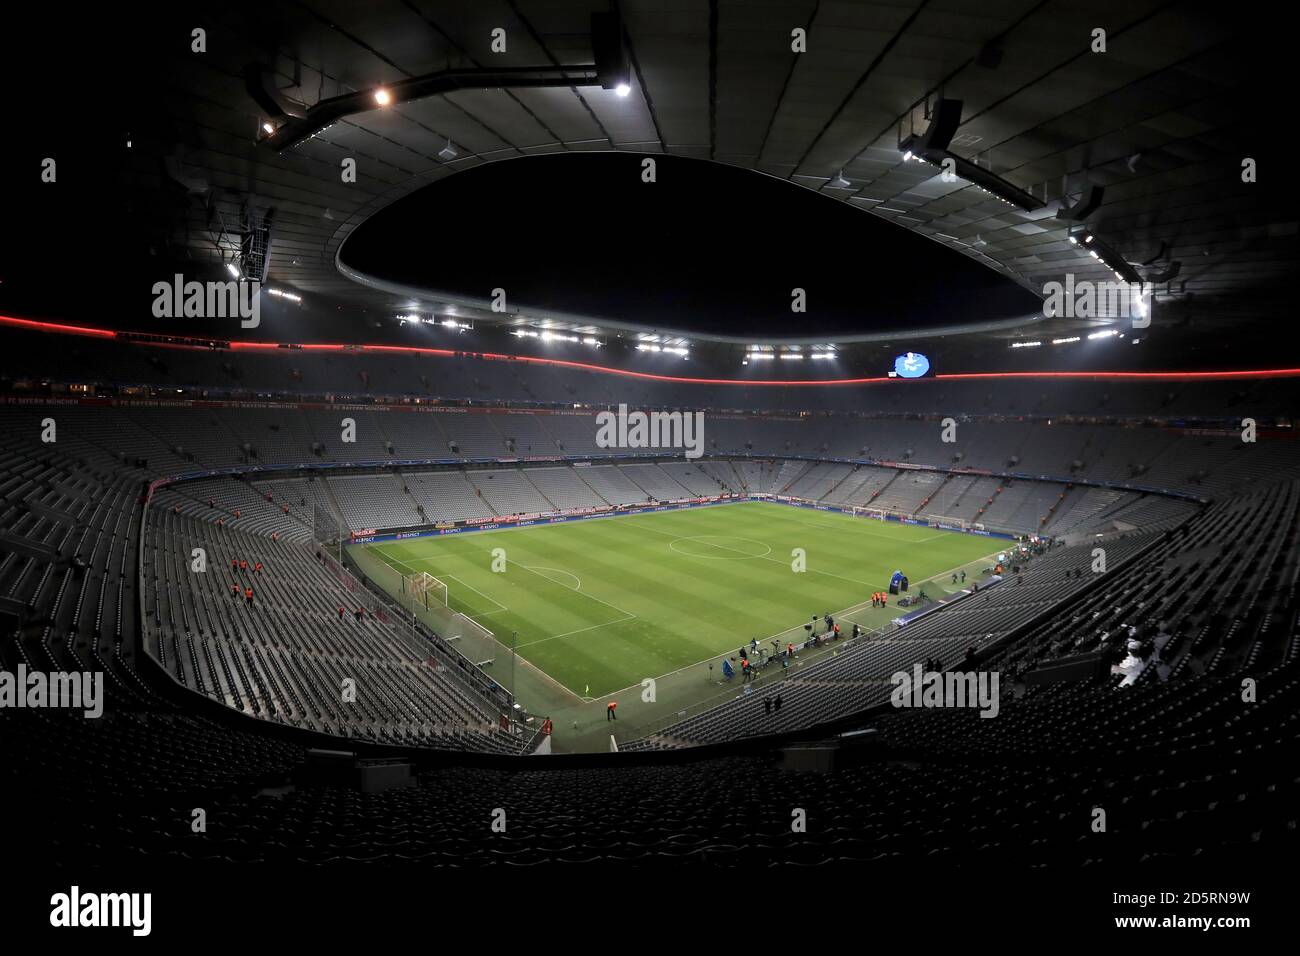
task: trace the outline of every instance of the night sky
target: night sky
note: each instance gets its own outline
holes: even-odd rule
[[[342,261],[360,271],[410,285],[488,300],[494,287],[506,288],[509,309],[541,308],[699,334],[793,336],[842,335],[923,328],[1014,316],[1039,308],[1037,298],[964,255],[840,201],[775,177],[704,161],[657,154],[657,183],[641,182],[641,153],[561,153],[490,163],[451,176],[385,208],[357,229],[343,247]],[[791,313],[791,289],[807,290],[807,314]]]

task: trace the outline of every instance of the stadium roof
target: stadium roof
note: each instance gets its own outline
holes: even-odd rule
[[[412,290],[363,279],[338,264],[343,243],[370,217],[422,187],[489,162],[551,153],[607,150],[709,159],[788,179],[959,252],[1039,295],[1050,280],[1115,278],[1115,272],[1068,237],[1075,222],[1058,216],[1100,185],[1105,193],[1085,227],[1143,279],[1176,273],[1155,287],[1158,301],[1242,302],[1279,298],[1296,263],[1296,207],[1266,175],[1270,133],[1257,72],[1270,64],[1249,24],[1233,9],[1139,2],[1082,5],[1011,0],[996,3],[622,0],[618,5],[629,66],[627,95],[602,87],[582,69],[593,61],[590,15],[608,7],[592,0],[442,2],[311,0],[304,3],[207,3],[176,13],[163,6],[119,65],[136,87],[151,80],[147,101],[128,108],[134,229],[173,258],[236,262],[250,226],[274,209],[267,279],[302,293],[388,315],[408,307]],[[930,163],[905,160],[899,141],[911,131],[923,132],[944,97],[964,104],[949,150],[1043,204],[1021,209],[959,177],[948,183]],[[412,84],[421,76],[479,70],[546,71],[565,84],[466,88],[378,107],[372,90]],[[250,94],[249,67],[291,113],[352,93],[371,108],[342,115],[292,145],[262,129],[295,120],[274,117]],[[468,301],[459,303],[477,321],[518,321]],[[1049,320],[1035,334],[1075,331],[1096,321]],[[1245,156],[1262,163],[1261,183],[1241,181]],[[341,182],[340,163],[357,160],[356,183]],[[190,30],[206,30],[206,52],[192,52]],[[791,52],[794,30],[806,31],[807,53]],[[454,299],[421,289],[433,310]],[[506,52],[490,49],[495,28],[505,30]],[[982,330],[998,337],[1014,334],[995,322]],[[592,241],[601,238],[596,224],[577,224]],[[1105,52],[1093,52],[1098,27],[1105,29]]]

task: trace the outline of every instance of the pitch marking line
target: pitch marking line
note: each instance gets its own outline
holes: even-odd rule
[[[517,645],[521,649],[569,636],[621,623],[635,619],[636,615],[630,614],[624,617],[612,621],[604,622],[573,630],[526,643]]]
[[[529,566],[520,564],[520,566],[536,572],[549,571],[564,575],[573,579],[576,583],[571,589],[577,591],[581,591],[581,580],[576,574],[562,569],[539,566]],[[560,584],[557,580],[555,583]],[[542,576],[548,577],[546,574]],[[561,585],[566,587],[569,585]]]
[[[636,618],[637,615],[600,598],[586,591],[577,591],[583,596],[609,607],[628,618]],[[559,583],[554,580],[526,565],[519,564],[518,566],[535,574],[552,583]]]
[[[727,656],[728,651],[721,651],[709,657],[666,673],[653,679],[660,681],[700,666],[717,660],[721,657]],[[831,615],[837,620],[843,618],[853,624],[851,616],[864,610],[870,602],[864,601],[835,612]],[[964,563],[917,582],[918,590],[921,585],[936,581],[966,566]],[[759,640],[760,645],[774,639],[778,639],[797,631],[801,629],[801,625],[797,624]],[[610,697],[632,689],[640,689],[641,685],[640,682],[613,691],[601,698],[582,698],[592,702]],[[902,638],[895,643],[919,643],[926,642],[927,638],[914,639]],[[812,663],[819,663],[827,656],[823,653],[816,658]],[[805,662],[797,661],[794,667],[801,667]],[[877,590],[887,590],[887,586],[879,586]],[[887,640],[893,640],[890,638],[883,638]],[[886,633],[892,633],[886,629]],[[813,655],[818,653],[814,650]]]
[[[517,566],[525,569],[551,583],[564,587],[569,587],[556,581],[548,575],[541,573],[542,570],[553,571],[573,577],[578,583],[578,587],[569,589],[618,612],[621,616],[613,620],[592,625],[525,643],[516,643],[515,647],[517,651],[553,640],[636,619],[637,615],[600,598],[588,592],[579,590],[582,580],[576,575],[562,569],[518,564]],[[508,608],[452,575],[443,575],[443,577],[452,578],[498,605],[498,610],[466,616],[472,620],[510,610]],[[580,696],[532,663],[527,662],[548,679],[575,697]],[[393,562],[414,570],[419,570],[408,563],[392,557]],[[417,563],[428,563],[436,567],[438,559],[417,559]],[[500,638],[494,635],[494,640],[501,644]]]
[[[789,562],[765,555],[761,556],[753,555],[735,548],[730,548],[724,545],[709,544],[709,546],[731,551],[749,558],[755,558],[779,564],[785,567],[789,567]],[[827,571],[810,567],[807,573],[816,573],[852,583],[861,587],[872,587],[869,583],[850,578]],[[683,537],[657,528],[647,528],[645,529],[671,537],[678,541]],[[688,555],[694,557],[708,559],[704,556]],[[686,552],[676,552],[687,557]],[[723,535],[710,537],[728,537]]]
[[[579,700],[592,700],[583,697],[539,667],[534,663],[521,655],[517,655],[524,665],[532,670],[545,682],[559,689],[561,693]],[[382,548],[378,548],[379,560],[384,563],[395,563],[410,567],[406,562],[390,557]],[[492,632],[488,630],[493,643],[497,644],[504,652],[509,652],[510,648],[506,645]],[[468,619],[476,623],[478,617],[499,613],[500,610],[478,615],[465,615]],[[501,610],[510,610],[506,606],[501,606]],[[426,561],[433,561],[437,559],[420,559]],[[520,646],[516,645],[516,652]]]
[[[932,540],[937,540],[945,536],[957,532],[941,531],[934,535],[921,538],[911,542],[903,541],[891,535],[880,534],[863,528],[856,532],[864,535],[892,541],[906,545],[927,543]],[[844,530],[844,526],[836,523],[808,521],[802,520],[794,514],[784,514],[780,516],[788,521],[810,527],[828,530]],[[875,520],[858,518],[852,515],[840,513],[841,517],[862,521]],[[792,510],[786,506],[777,505],[783,513]],[[819,512],[814,509],[801,509],[811,510],[816,514],[836,514],[832,512]],[[905,527],[926,527],[914,525],[901,525]],[[768,502],[755,502],[762,505]]]
[[[440,577],[454,580],[489,601],[496,606],[495,610],[485,611],[476,611],[468,617],[483,616],[500,613],[510,609],[498,601],[454,575],[443,573]],[[392,562],[414,571],[422,570],[409,563],[391,557]],[[437,559],[417,559],[416,564],[425,563],[437,568]]]
[[[752,538],[729,535],[695,535],[679,537],[669,543],[669,549],[684,556],[714,560],[738,560],[744,558],[764,558],[771,554],[772,550],[771,546]],[[729,558],[725,556],[716,556],[695,554],[679,549],[676,545],[690,541],[700,541],[705,547],[713,547],[732,551],[741,556],[740,558]],[[766,550],[761,554],[750,554],[739,549],[721,545],[712,544],[710,540],[720,538],[748,542],[763,546]]]
[[[632,688],[639,688],[641,684],[637,683],[613,691],[603,697],[591,698],[580,695],[570,689],[530,662],[525,661],[540,674],[550,682],[561,688],[568,694],[585,702],[595,702],[612,696]],[[584,592],[579,592],[609,606],[627,616],[619,620],[591,626],[587,628],[581,629],[577,632],[569,632],[568,634],[554,636],[556,637],[569,636],[572,634],[607,626],[637,617],[638,616],[627,611]],[[666,673],[655,679],[660,680],[670,677],[706,663],[716,660],[727,653],[726,651],[721,651],[700,661],[679,668],[673,671]],[[978,558],[973,561],[956,566],[919,582],[917,582],[918,586],[941,578],[950,574],[954,571],[980,560],[984,560],[986,558]],[[862,602],[837,612],[833,615],[838,618],[843,617],[851,622],[851,618],[847,616],[864,609],[869,602]],[[817,573],[839,578],[864,587],[870,587],[876,589],[883,589],[882,586],[873,585],[836,575],[827,572],[814,569],[809,569]],[[842,526],[836,525],[802,521],[792,515],[788,519],[807,526],[830,528],[836,528]],[[780,632],[775,633],[764,639],[766,641],[779,637],[798,629],[799,625],[795,625]],[[682,536],[656,528],[651,528],[654,532],[675,538],[679,538]],[[636,515],[628,515],[622,517],[632,518],[663,513],[647,512]],[[932,537],[936,538],[942,537],[953,532],[942,531],[937,533]],[[778,559],[764,557],[765,560],[770,560],[776,563],[785,564],[785,562]],[[871,535],[878,537],[884,537],[897,541],[892,536],[878,535]],[[747,503],[760,504],[765,502],[736,502],[736,504],[743,504]],[[518,644],[517,648],[532,646],[531,642],[530,644]],[[545,575],[539,575],[553,583],[557,583]],[[530,567],[521,564],[520,566],[535,573]],[[551,637],[533,643],[539,643],[555,638]],[[397,559],[391,559],[400,564],[405,564]],[[990,553],[993,554],[999,553],[995,551]],[[521,529],[508,529],[511,530],[523,530]],[[926,542],[932,538],[926,538]]]
[[[476,588],[457,576],[448,574],[443,577],[456,581],[477,594],[496,605],[496,610],[488,612],[475,612],[478,613],[499,613],[508,609],[505,605]]]

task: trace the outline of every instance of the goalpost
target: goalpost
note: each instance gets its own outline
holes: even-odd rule
[[[402,576],[402,591],[414,604],[429,610],[435,606],[449,607],[448,590],[446,583],[426,572],[421,571]]]
[[[429,627],[458,649],[465,657],[478,666],[489,666],[495,661],[497,646],[494,633],[463,613],[450,607],[448,586],[445,582],[429,573],[422,571],[402,575],[402,602]]]
[[[967,530],[971,527],[969,520],[956,517],[940,515],[930,515],[927,519],[931,526],[937,526]]]
[[[854,516],[871,518],[879,520],[887,520],[890,513],[888,510],[861,506],[853,506],[852,512]]]

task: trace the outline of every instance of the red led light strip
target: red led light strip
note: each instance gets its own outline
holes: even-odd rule
[[[812,387],[860,385],[909,380],[886,376],[809,380],[729,379],[667,375],[546,357],[410,346],[378,345],[353,345],[330,343],[285,344],[272,342],[230,341],[231,350],[250,351],[313,351],[359,353],[393,353],[449,357],[460,355],[487,360],[515,362],[579,370],[646,380],[682,384],[778,387]],[[1300,367],[1250,370],[1186,371],[1079,371],[948,373],[929,376],[934,380],[1031,379],[1088,379],[1176,381],[1288,378],[1300,376]],[[0,315],[0,325],[64,334],[71,334],[113,339],[126,334],[104,329],[45,322]],[[140,340],[132,343],[166,348],[169,343]],[[134,333],[153,336],[158,333]]]
[[[103,338],[115,338],[118,333],[108,330],[38,321],[6,316],[0,316],[0,324],[33,329],[41,331],[92,336]]]

